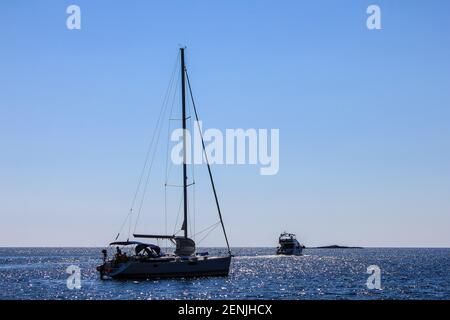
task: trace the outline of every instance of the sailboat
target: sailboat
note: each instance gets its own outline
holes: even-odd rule
[[[181,80],[181,106],[183,137],[183,162],[182,166],[183,210],[184,220],[180,231],[184,231],[183,235],[151,234],[133,234],[134,240],[116,241],[110,242],[110,248],[116,248],[116,253],[110,258],[106,249],[102,250],[103,256],[103,263],[96,268],[102,278],[121,279],[183,277],[216,276],[228,276],[232,255],[224,225],[211,169],[205,149],[205,144],[202,136],[202,145],[215,202],[227,247],[227,254],[222,256],[212,256],[207,253],[197,253],[195,241],[188,236],[188,195],[187,191],[188,185],[186,153],[186,122],[187,118],[186,111],[186,92],[188,87],[196,119],[198,123],[198,116],[185,63],[185,48],[180,48]],[[173,253],[163,253],[162,249],[157,245],[135,240],[142,239],[166,240],[171,241],[175,246]],[[127,255],[125,251],[132,252]]]

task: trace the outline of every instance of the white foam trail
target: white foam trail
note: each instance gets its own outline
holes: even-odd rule
[[[288,258],[303,257],[307,257],[311,255],[292,256],[282,255],[259,255],[257,256],[235,256],[234,259],[239,259],[237,260],[244,259],[277,259],[275,258],[281,259]]]

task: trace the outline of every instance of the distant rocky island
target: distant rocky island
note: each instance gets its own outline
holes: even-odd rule
[[[349,246],[331,245],[327,246],[311,247],[307,247],[307,249],[363,249],[363,247]]]

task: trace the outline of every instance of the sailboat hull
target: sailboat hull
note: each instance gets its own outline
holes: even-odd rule
[[[114,279],[141,279],[164,278],[196,277],[213,276],[228,276],[231,259],[229,255],[228,257],[211,257],[195,259],[160,259],[140,261],[130,261],[118,264],[113,268],[109,268],[108,263],[98,270],[104,275]]]

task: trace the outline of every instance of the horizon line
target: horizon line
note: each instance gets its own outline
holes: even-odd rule
[[[326,248],[331,245],[327,245],[323,246],[306,247],[303,249],[450,249],[450,246],[355,246],[342,246],[342,248]],[[110,246],[108,245],[106,246],[0,246],[0,249],[7,249],[30,248],[49,248],[47,249],[58,248],[102,248]],[[230,248],[240,249],[249,248],[276,248],[276,246],[230,246]],[[200,246],[199,248],[213,248],[226,249],[226,247],[216,246]]]

